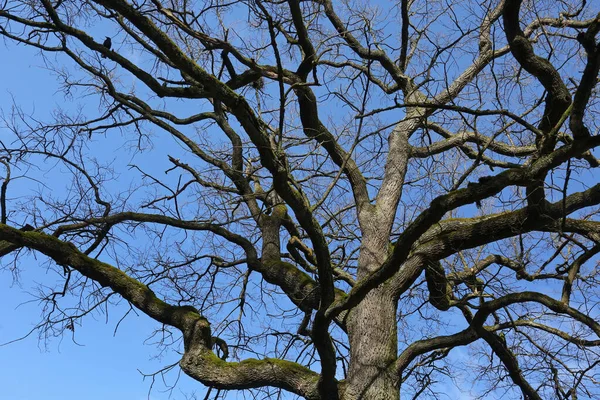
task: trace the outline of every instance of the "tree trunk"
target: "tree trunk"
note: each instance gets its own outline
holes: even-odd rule
[[[350,348],[350,365],[348,375],[348,387],[342,399],[347,400],[367,399],[372,400],[390,400],[399,398],[399,390],[394,376],[388,372],[390,366],[397,357],[397,344],[396,301],[385,284],[371,291],[359,305],[352,309],[349,315],[347,324]],[[364,226],[368,232],[364,234],[358,263],[359,269],[357,274],[359,279],[379,268],[387,255],[388,238],[375,228],[382,223],[373,223],[377,219],[371,218],[372,226]]]
[[[395,377],[387,371],[397,356],[397,342],[396,307],[395,302],[385,287],[373,290],[349,315],[348,327],[350,344],[350,354],[349,385],[344,400],[368,399],[373,400],[390,400],[399,398],[399,390],[395,383]]]

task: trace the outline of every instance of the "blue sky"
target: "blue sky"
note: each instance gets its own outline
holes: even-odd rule
[[[0,347],[0,399],[21,400],[44,400],[147,399],[184,399],[195,390],[201,399],[204,389],[182,373],[177,386],[173,392],[164,392],[166,386],[158,380],[149,396],[151,379],[143,377],[140,372],[151,373],[177,361],[176,354],[160,355],[156,346],[143,343],[160,325],[144,315],[129,315],[121,324],[115,335],[114,329],[118,321],[128,308],[125,303],[111,308],[107,323],[103,314],[85,318],[82,326],[76,328],[76,343],[68,337],[40,340],[37,332],[22,340]],[[64,104],[63,94],[56,92],[57,81],[44,66],[43,61],[35,50],[7,43],[0,44],[0,59],[11,61],[0,63],[0,76],[13,78],[3,80],[0,89],[0,110],[10,111],[13,97],[26,112],[35,113],[36,117],[43,120],[58,104],[66,108],[73,105]],[[5,343],[24,336],[39,322],[40,310],[38,302],[32,302],[31,287],[35,284],[53,283],[53,275],[34,259],[30,258],[16,282],[9,271],[0,270],[0,298],[2,317],[0,324],[0,343]],[[169,383],[174,383],[178,373],[170,373],[168,377]],[[15,181],[9,193],[19,189],[19,181]],[[6,131],[0,130],[0,135],[7,135]]]
[[[144,381],[139,369],[147,374],[175,361],[172,357],[151,360],[152,355],[156,353],[155,347],[142,345],[144,340],[157,325],[144,316],[129,316],[114,336],[114,329],[117,313],[113,312],[108,324],[101,318],[86,318],[82,327],[77,328],[77,345],[68,337],[53,339],[46,344],[34,333],[26,339],[0,347],[0,356],[3,361],[0,367],[0,399],[25,400],[43,399],[52,400],[89,399],[147,399],[151,380]],[[24,290],[14,286],[10,288],[10,276],[4,272],[0,278],[3,321],[0,325],[0,341],[5,342],[23,335],[36,323],[40,312],[36,304],[19,304],[30,299]],[[201,389],[184,375],[171,398],[178,399],[183,397],[180,390]],[[165,387],[159,382],[151,394],[151,399],[167,399],[169,394],[160,392]],[[176,378],[176,374],[170,374],[171,382]],[[32,277],[27,276],[22,280],[27,281]]]

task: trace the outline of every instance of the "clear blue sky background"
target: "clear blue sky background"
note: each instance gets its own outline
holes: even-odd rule
[[[49,342],[40,341],[37,332],[20,341],[0,347],[0,399],[15,400],[84,400],[129,399],[134,400],[185,399],[195,391],[199,399],[204,398],[204,388],[182,374],[174,391],[169,394],[160,378],[149,395],[151,378],[145,379],[138,369],[145,373],[151,373],[177,361],[176,354],[156,358],[159,353],[156,347],[144,342],[159,325],[144,315],[129,315],[114,334],[115,325],[128,308],[128,306],[112,307],[107,323],[103,316],[85,318],[81,327],[77,327],[77,344],[67,337],[53,338]],[[4,42],[0,47],[0,75],[3,79],[0,85],[0,108],[7,112],[12,105],[12,98],[28,112],[34,112],[38,118],[43,119],[59,104],[63,107],[70,107],[64,100],[62,93],[58,93],[56,77],[44,68],[44,64],[36,50]],[[5,343],[25,335],[40,319],[40,307],[28,292],[34,285],[54,280],[48,272],[32,258],[31,263],[23,268],[19,281],[15,282],[9,271],[0,269],[0,343]],[[177,378],[177,373],[170,373],[168,383],[173,383]],[[0,135],[6,138],[7,132],[0,129]],[[18,189],[18,180],[11,189]]]

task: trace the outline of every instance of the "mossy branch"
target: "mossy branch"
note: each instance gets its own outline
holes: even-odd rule
[[[71,243],[62,241],[56,237],[37,232],[25,232],[0,223],[0,240],[13,246],[24,247],[37,251],[49,257],[58,264],[68,266],[105,287],[109,287],[147,315],[159,322],[178,328],[184,335],[185,352],[180,364],[186,373],[209,386],[227,389],[252,388],[268,385],[288,390],[309,399],[318,399],[317,388],[318,374],[296,363],[277,359],[250,360],[234,363],[224,362],[211,350],[213,341],[209,322],[192,306],[173,306],[158,298],[148,286],[129,276],[119,269],[106,263],[87,256],[81,252]]]

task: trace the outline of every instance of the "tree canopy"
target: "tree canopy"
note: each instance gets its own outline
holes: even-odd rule
[[[0,189],[0,255],[4,272],[16,274],[34,260],[54,272],[55,286],[38,286],[42,317],[36,329],[45,336],[76,335],[86,317],[125,304],[156,321],[162,332],[162,345],[182,354],[177,368],[207,388],[207,399],[238,391],[259,398],[276,398],[278,392],[307,399],[368,399],[443,398],[447,384],[482,398],[570,399],[598,397],[600,333],[599,307],[600,187],[597,178],[600,113],[597,85],[600,66],[600,13],[595,2],[568,0],[441,1],[223,0],[4,0],[0,7],[0,33],[6,41],[32,47],[57,84],[60,106],[46,119],[23,110],[17,103],[3,109],[0,151],[3,174]]]

